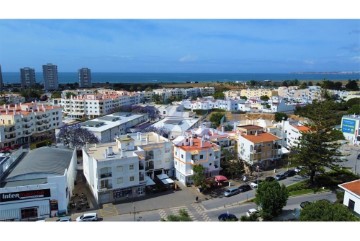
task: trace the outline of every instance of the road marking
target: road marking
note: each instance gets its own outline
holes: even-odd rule
[[[160,216],[162,219],[166,219],[167,218],[167,214],[165,210],[162,209],[161,208],[158,212]]]
[[[192,205],[191,203],[191,205],[200,216],[202,217],[203,221],[211,221],[211,220],[208,216],[204,211],[204,207],[201,205],[193,203]]]
[[[199,221],[196,218],[188,208],[189,207],[183,206],[179,206],[181,207],[176,207],[170,208],[171,212],[175,215],[178,215],[180,210],[183,209],[187,212],[190,218],[194,221]]]

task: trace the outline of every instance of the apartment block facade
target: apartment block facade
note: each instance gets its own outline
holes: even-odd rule
[[[92,86],[91,79],[91,70],[88,68],[82,68],[78,70],[79,80],[79,87],[82,88],[90,88]]]
[[[26,88],[34,86],[36,83],[35,73],[35,69],[27,67],[20,69],[20,74],[21,86],[22,88]]]
[[[57,65],[54,65],[50,63],[47,64],[42,66],[43,70],[44,85],[44,89],[47,91],[56,90],[58,89],[58,72]]]
[[[8,147],[12,146],[16,144],[20,144],[29,143],[30,139],[32,135],[40,133],[44,133],[48,131],[52,131],[61,126],[62,122],[62,112],[60,107],[48,106],[40,105],[36,103],[23,103],[25,104],[6,105],[0,106],[0,147]]]

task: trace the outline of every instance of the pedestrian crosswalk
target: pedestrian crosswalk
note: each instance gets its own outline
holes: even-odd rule
[[[198,221],[192,213],[193,212],[190,212],[188,208],[185,206],[179,206],[181,207],[176,207],[170,208],[171,211],[173,215],[178,215],[180,210],[182,209],[186,211],[188,213],[190,218],[194,221]]]
[[[204,210],[203,206],[194,203],[192,204],[191,205],[201,217],[202,217],[203,221],[211,221],[211,220],[208,216],[204,211]]]
[[[168,215],[179,215],[179,211],[182,209],[186,211],[189,215],[190,218],[194,221],[211,221],[211,220],[206,213],[204,208],[202,205],[195,203],[194,203],[189,206],[184,206],[172,207],[168,209],[161,209],[157,211],[162,219],[166,219]]]

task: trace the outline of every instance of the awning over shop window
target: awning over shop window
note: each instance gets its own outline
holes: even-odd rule
[[[145,176],[146,183],[146,187],[147,186],[155,185],[155,183],[149,176]]]
[[[171,184],[175,182],[167,176],[169,175],[163,174],[159,174],[161,175],[157,175],[157,176],[159,179],[160,180],[165,184]]]
[[[286,154],[290,153],[290,151],[283,147],[281,149],[282,154]]]

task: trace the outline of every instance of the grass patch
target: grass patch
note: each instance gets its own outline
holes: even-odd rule
[[[304,180],[304,181],[299,182],[291,185],[287,187],[287,189],[289,192],[289,196],[295,196],[307,194],[316,193],[327,191],[329,191],[329,189],[327,188],[321,188],[316,186],[314,187],[311,186],[308,180]]]

